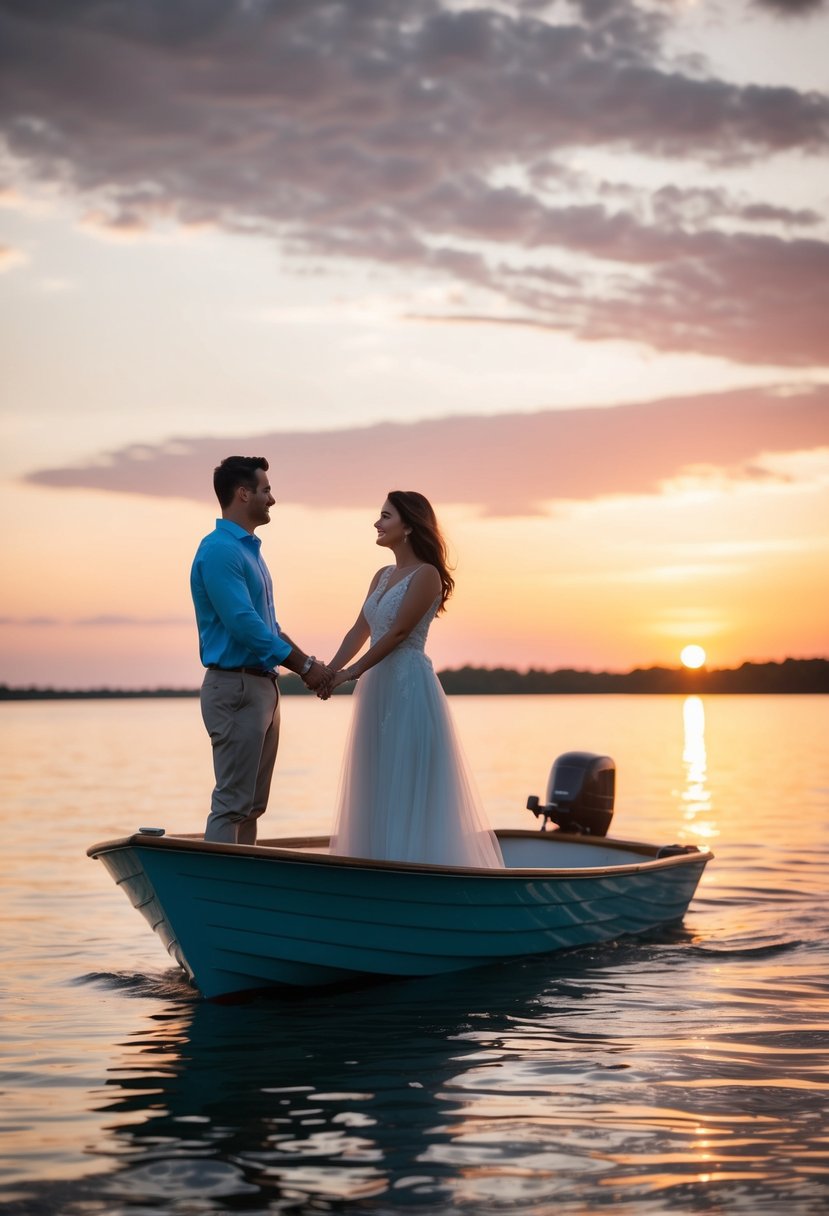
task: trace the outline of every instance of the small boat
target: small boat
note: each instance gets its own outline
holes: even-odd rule
[[[613,810],[615,767],[609,757],[571,751],[558,758],[551,771],[545,804],[531,797],[527,806],[542,819],[541,830],[498,830],[504,869],[476,869],[330,855],[328,837],[273,839],[252,846],[209,843],[197,836],[168,834],[161,828],[142,828],[130,836],[93,845],[87,855],[100,860],[206,999],[218,999],[265,988],[316,988],[369,979],[436,975],[524,956],[576,948],[650,931],[682,920],[712,853],[692,846],[643,844],[606,837]]]

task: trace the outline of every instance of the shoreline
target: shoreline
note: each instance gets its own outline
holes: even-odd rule
[[[829,659],[787,659],[778,663],[744,663],[733,669],[638,668],[625,673],[595,672],[571,669],[519,671],[507,668],[482,668],[468,666],[437,672],[446,695],[573,695],[596,694],[664,695],[689,694],[813,695],[829,693]],[[184,698],[199,697],[199,688],[175,688],[131,689],[104,687],[78,689],[31,686],[16,687],[0,683],[0,701]],[[297,676],[287,673],[279,677],[281,695],[313,696]],[[334,696],[351,696],[353,685],[335,691]]]

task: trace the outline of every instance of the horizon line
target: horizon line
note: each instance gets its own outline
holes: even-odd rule
[[[799,658],[789,656],[781,660],[744,660],[733,667],[710,667],[706,664],[694,669],[684,665],[668,666],[657,663],[646,666],[636,666],[624,671],[569,667],[545,668],[531,666],[524,669],[502,665],[489,667],[466,663],[456,667],[444,667],[437,671],[436,675],[459,676],[465,673],[490,676],[507,675],[525,678],[535,676],[575,675],[596,678],[623,679],[632,676],[660,672],[691,680],[707,676],[733,674],[748,668],[779,668],[789,665],[829,664],[829,658],[822,656]],[[198,685],[159,685],[149,686],[94,684],[83,686],[63,687],[33,683],[14,685],[0,679],[0,697],[4,693],[30,693],[39,692],[72,694],[98,692],[139,694],[162,693],[198,694]],[[277,672],[281,679],[289,682],[297,678],[292,672]]]

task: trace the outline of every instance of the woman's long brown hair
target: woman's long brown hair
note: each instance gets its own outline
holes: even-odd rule
[[[416,557],[423,562],[433,565],[439,572],[442,587],[441,600],[438,612],[443,612],[454,587],[454,580],[449,571],[447,556],[447,547],[438,525],[435,513],[429,501],[419,492],[394,490],[387,494],[388,501],[395,507],[404,523],[410,530],[408,541]]]

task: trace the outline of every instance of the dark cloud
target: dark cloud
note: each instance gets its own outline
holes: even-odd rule
[[[829,357],[829,243],[815,238],[791,238],[754,233],[724,233],[711,228],[697,232],[668,222],[644,223],[630,212],[614,212],[599,204],[549,212],[545,228],[547,241],[555,234],[566,247],[617,264],[612,279],[603,284],[601,293],[586,299],[584,281],[548,268],[512,270],[506,265],[468,267],[467,278],[499,290],[523,311],[471,316],[458,310],[454,321],[488,320],[568,330],[587,340],[612,339],[624,334],[658,350],[705,354],[752,363],[779,363],[806,367],[825,363]],[[713,199],[693,199],[689,205],[714,207]],[[774,219],[787,223],[785,209],[774,209]],[[432,262],[441,256],[430,250]]]
[[[825,361],[829,355],[829,331],[824,321],[829,312],[829,244],[815,239],[787,240],[769,236],[709,232],[700,234],[643,228],[624,216],[611,221],[598,213],[569,216],[571,249],[590,245],[621,262],[651,267],[647,281],[636,275],[617,275],[613,285],[586,307],[581,294],[568,290],[546,273],[524,274],[511,285],[511,298],[526,307],[525,323],[538,323],[538,317],[549,316],[549,327],[570,329],[586,339],[613,339],[622,331],[659,350],[703,353],[753,363],[778,362],[807,367]]]
[[[665,186],[654,192],[650,199],[653,216],[662,225],[687,227],[729,218],[744,221],[762,223],[775,222],[787,227],[809,227],[821,224],[824,216],[811,209],[785,207],[753,202],[731,195],[722,189],[706,188],[682,188],[674,186]]]
[[[822,10],[827,10],[827,0],[754,0],[755,4],[760,8],[782,17],[795,17],[808,16]]]
[[[816,387],[791,396],[763,388],[619,406],[490,416],[464,417],[308,433],[300,431],[172,440],[163,445],[130,445],[86,466],[38,470],[26,478],[31,484],[206,501],[212,500],[211,470],[224,457],[235,452],[266,455],[272,461],[272,478],[278,501],[318,507],[375,507],[389,489],[416,487],[443,503],[470,504],[492,515],[536,514],[546,502],[658,493],[664,483],[697,466],[715,469],[732,479],[754,480],[764,472],[763,455],[829,446],[829,387]]]
[[[770,206],[761,199],[731,199],[715,190],[608,193],[582,175],[583,204],[570,197],[579,184],[567,161],[580,148],[609,148],[734,165],[789,149],[824,156],[829,142],[829,97],[778,86],[741,86],[677,67],[662,49],[671,8],[640,8],[627,0],[579,0],[567,21],[541,3],[455,10],[438,0],[144,0],[1,0],[0,10],[0,124],[11,153],[28,173],[86,197],[98,223],[131,231],[164,219],[219,224],[232,231],[273,235],[297,258],[347,257],[440,272],[501,297],[505,314],[528,308],[535,321],[578,333],[633,339],[667,350],[713,350],[733,359],[796,365],[824,362],[828,345],[818,326],[771,325],[771,314],[787,302],[781,291],[745,296],[753,250],[790,285],[806,263],[824,265],[829,244],[816,237],[805,245],[792,230],[817,225],[813,211]],[[575,252],[590,261],[589,272],[576,278],[564,257]],[[812,305],[826,310],[826,296],[812,279],[806,293]],[[661,315],[641,321],[649,296]],[[703,278],[716,285],[716,298],[697,289]],[[751,341],[745,330],[753,325],[763,340]]]

